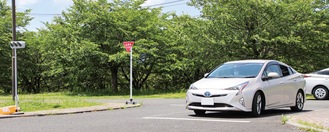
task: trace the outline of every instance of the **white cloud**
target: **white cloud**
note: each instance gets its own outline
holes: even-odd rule
[[[30,5],[32,5],[38,2],[40,0],[17,0],[16,3],[17,6],[22,6],[22,7]]]
[[[58,5],[62,5],[69,6],[73,5],[73,1],[71,0],[53,0],[54,3]]]
[[[147,0],[140,6],[145,6],[143,7],[147,6],[150,6],[164,3],[166,1],[164,0]]]

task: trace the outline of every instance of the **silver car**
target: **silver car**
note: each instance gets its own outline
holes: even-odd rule
[[[285,107],[289,107],[294,111],[302,111],[305,100],[305,91],[304,93],[305,82],[303,75],[284,63],[274,60],[241,60],[239,61],[233,61],[224,63],[213,70],[203,78],[190,85],[189,89],[186,94],[186,108],[193,111],[198,115],[203,115],[207,111],[241,111],[250,112],[255,116],[259,116],[264,110]]]
[[[305,85],[306,90],[306,94],[312,94],[316,100],[322,100],[329,99],[329,68],[326,69],[320,70],[312,73],[306,74],[305,73],[304,77],[306,81],[306,87]]]

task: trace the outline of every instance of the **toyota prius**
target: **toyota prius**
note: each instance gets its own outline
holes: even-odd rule
[[[186,94],[186,108],[189,110],[193,110],[196,115],[202,115],[206,113],[206,111],[243,111],[252,113],[255,116],[259,116],[264,110],[287,107],[294,111],[302,111],[305,100],[305,93],[304,89],[305,85],[305,81],[302,74],[298,72],[286,64],[275,60],[241,60],[239,61],[233,61],[227,62],[219,66],[210,72],[205,74],[204,78],[197,81],[190,85],[189,89]]]

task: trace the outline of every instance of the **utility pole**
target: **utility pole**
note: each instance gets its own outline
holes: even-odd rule
[[[16,67],[15,62],[15,50],[17,49],[12,49],[12,97],[14,101],[15,99],[16,94],[15,96],[16,91],[15,86],[16,82],[15,77],[16,79],[16,72],[15,70],[16,68],[15,65]],[[12,0],[12,41],[16,41],[16,7],[15,0]]]

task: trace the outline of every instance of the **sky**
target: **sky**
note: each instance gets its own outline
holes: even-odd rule
[[[59,15],[68,8],[73,5],[73,4],[72,0],[15,0],[16,6],[16,11],[19,12],[25,11],[27,9],[31,9],[31,11],[30,16],[34,18],[26,28],[31,31],[36,31],[38,27],[39,28],[45,27],[44,26],[43,22],[51,22],[54,17],[54,16]],[[192,16],[196,16],[200,14],[198,10],[196,8],[188,6],[185,4],[190,0],[147,0],[142,6],[154,8],[154,7],[158,7],[162,6],[163,8],[163,12],[176,12],[178,15],[183,14],[188,14]],[[12,0],[7,0],[8,5],[11,6],[12,2]]]

